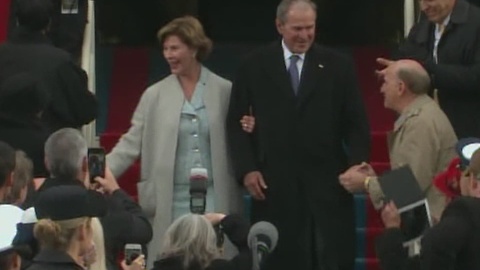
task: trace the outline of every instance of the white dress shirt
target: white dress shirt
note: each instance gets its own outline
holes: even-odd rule
[[[435,24],[435,39],[434,44],[433,55],[435,62],[438,62],[437,55],[437,51],[438,45],[444,31],[450,20],[450,14],[442,23],[443,27],[443,31],[441,28],[440,30],[439,24]]]
[[[290,65],[290,58],[293,54],[288,48],[285,43],[283,39],[282,40],[282,46],[284,54],[284,58],[287,71]],[[297,67],[299,74],[299,78],[301,81],[301,77],[303,65],[305,57],[305,53],[301,53],[303,54],[295,54],[299,56],[299,58],[297,62]]]

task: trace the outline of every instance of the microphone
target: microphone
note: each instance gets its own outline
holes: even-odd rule
[[[203,168],[192,168],[190,174],[190,209],[191,213],[198,214],[204,214],[206,207],[206,197],[207,189],[208,173],[207,169]]]
[[[274,225],[265,221],[261,221],[254,224],[251,228],[248,235],[248,245],[252,252],[253,266],[253,270],[259,270],[264,262],[266,257],[274,250],[277,244],[278,238],[278,231]]]

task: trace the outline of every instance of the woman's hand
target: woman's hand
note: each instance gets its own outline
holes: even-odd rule
[[[121,263],[121,266],[123,270],[144,270],[145,268],[145,256],[143,255],[141,255],[135,259],[130,265],[127,265],[125,260],[124,259]]]
[[[212,223],[212,225],[216,225],[220,223],[222,219],[226,216],[225,214],[217,213],[208,213],[203,215],[205,216],[204,217]]]

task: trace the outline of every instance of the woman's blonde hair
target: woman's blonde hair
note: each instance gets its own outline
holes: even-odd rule
[[[181,256],[183,259],[183,264],[186,269],[193,264],[199,265],[202,269],[208,267],[213,260],[220,257],[220,252],[216,245],[216,234],[212,225],[204,216],[193,214],[186,214],[173,222],[167,230],[164,244],[162,258],[177,256]]]
[[[40,245],[41,249],[47,248],[64,251],[67,250],[70,244],[81,226],[86,226],[91,228],[91,218],[84,217],[72,219],[59,221],[54,221],[50,219],[41,219],[35,224],[34,229],[34,235]]]
[[[212,41],[207,37],[201,24],[199,20],[194,17],[190,16],[185,16],[173,20],[159,30],[157,34],[157,38],[162,45],[169,36],[176,36],[180,38],[186,45],[193,49],[197,49],[196,58],[199,62],[204,61],[210,53],[212,48]]]
[[[98,218],[92,218],[92,224],[91,222],[93,234],[93,241],[95,245],[96,255],[96,259],[94,263],[89,267],[89,270],[106,270],[106,263],[105,252],[104,237],[103,228]]]

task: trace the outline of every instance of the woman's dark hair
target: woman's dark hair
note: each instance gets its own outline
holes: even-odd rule
[[[53,13],[53,6],[50,0],[17,0],[16,11],[16,15],[19,25],[28,29],[32,31],[41,31],[46,29],[50,22],[51,17]]]

